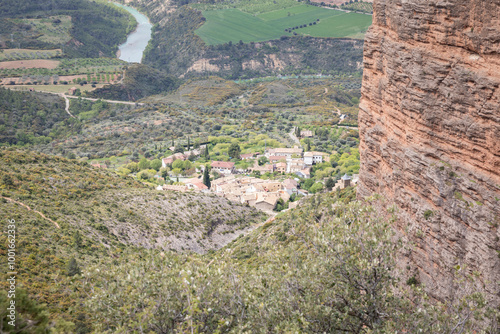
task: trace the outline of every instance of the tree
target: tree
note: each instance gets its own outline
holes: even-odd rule
[[[161,160],[157,159],[153,159],[155,160],[152,160],[150,164],[150,168],[155,169],[153,170],[159,171],[162,166],[162,164]]]
[[[211,158],[210,157],[208,145],[207,146],[206,144],[205,149],[204,155],[207,160]]]
[[[2,183],[7,186],[12,186],[14,183],[11,176],[8,174],[4,174],[2,177]]]
[[[206,186],[210,189],[211,187],[211,185],[209,173],[209,168],[207,167],[205,167],[203,175],[203,184]]]
[[[139,169],[138,164],[134,162],[130,162],[132,163],[127,164],[125,167],[132,172],[137,172]]]
[[[174,152],[175,153],[183,153],[184,151],[184,147],[178,143],[175,147]]]
[[[68,262],[67,269],[67,275],[70,276],[74,276],[81,273],[80,269],[77,262],[75,258],[74,257]]]
[[[335,182],[331,177],[327,179],[326,183],[326,187],[330,192],[332,189],[335,185]]]
[[[143,158],[139,161],[138,165],[138,169],[141,170],[149,169],[150,168],[150,164],[149,160],[145,159],[147,158]]]
[[[267,163],[268,162],[270,161],[266,158],[268,157],[263,156],[259,158],[258,161],[259,166],[261,166]]]
[[[172,173],[178,177],[178,176],[182,174],[182,170],[179,168],[174,168],[172,171]]]
[[[228,154],[231,158],[236,159],[240,159],[241,150],[240,146],[236,143],[232,143],[229,148],[228,150]]]
[[[165,180],[168,176],[168,169],[166,168],[160,168],[160,172],[161,178],[162,176]]]
[[[172,164],[172,168],[174,169],[178,168],[179,169],[184,169],[184,162],[181,160],[180,159],[176,159]]]
[[[323,184],[319,182],[318,182],[314,184],[309,188],[309,190],[311,193],[315,193],[320,191],[323,190]]]
[[[82,243],[82,239],[80,234],[78,230],[74,233],[73,238],[73,242],[76,248],[80,248]]]

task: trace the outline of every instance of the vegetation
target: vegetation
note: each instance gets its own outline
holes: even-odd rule
[[[386,205],[374,199],[366,203],[351,202],[356,192],[350,188],[336,194],[309,197],[296,211],[290,211],[235,241],[221,250],[203,255],[177,253],[168,250],[136,248],[128,243],[114,241],[113,234],[122,240],[116,229],[95,221],[96,228],[92,234],[85,227],[79,239],[73,231],[73,219],[60,230],[30,215],[26,209],[7,203],[7,208],[15,218],[24,222],[19,241],[22,245],[20,257],[24,272],[20,274],[21,287],[28,290],[31,303],[47,305],[36,310],[34,315],[46,319],[41,323],[45,329],[66,327],[69,332],[92,332],[101,333],[146,331],[157,332],[191,331],[201,333],[249,331],[292,332],[308,333],[349,331],[358,333],[397,332],[408,330],[415,332],[450,333],[458,323],[467,331],[494,329],[495,313],[487,305],[481,295],[471,289],[474,278],[460,268],[457,272],[457,286],[455,298],[445,303],[429,302],[418,280],[407,279],[413,284],[405,285],[406,273],[395,270],[394,257],[400,245],[394,242],[389,226],[392,217],[380,209]],[[17,161],[17,168],[27,159],[49,159],[45,162],[51,167],[57,161],[58,169],[68,162],[39,155],[16,154],[8,158]],[[84,213],[68,203],[62,206],[63,210]],[[39,236],[37,244],[25,243],[34,232]],[[27,279],[38,277],[37,287],[27,284]],[[99,207],[115,210],[114,206],[102,203]],[[52,269],[37,271],[39,263]],[[100,190],[96,189],[90,197],[99,196]],[[21,175],[9,170],[16,180]],[[118,202],[118,207],[134,201]],[[128,181],[109,177],[121,183]],[[94,210],[84,204],[83,210]],[[17,194],[9,187],[9,194]],[[78,202],[86,201],[83,195]]]
[[[183,6],[172,12],[166,13],[160,9],[158,3],[135,1],[135,5],[147,12],[151,20],[155,23],[152,40],[144,55],[144,63],[173,75],[183,75],[188,77],[214,74],[233,79],[245,79],[279,74],[284,75],[313,74],[359,74],[358,64],[362,61],[362,42],[331,39],[321,39],[304,36],[298,36],[288,37],[284,30],[288,25],[280,29],[280,34],[272,38],[279,38],[262,45],[255,43],[240,43],[241,37],[234,40],[227,39],[227,43],[209,46],[194,31],[203,26],[206,21],[201,12],[189,6]],[[203,59],[208,59],[211,64],[215,65],[216,69],[208,68],[200,73],[189,69],[197,62]],[[261,65],[248,66],[252,62],[256,62]],[[308,21],[300,24],[307,24],[312,22]],[[238,12],[242,15],[249,15],[242,12]],[[275,56],[279,61],[272,60]]]
[[[2,39],[7,41],[7,47],[30,48],[58,48],[65,43],[64,54],[73,57],[98,57],[102,54],[111,57],[115,55],[118,45],[125,41],[127,34],[135,28],[136,23],[132,16],[125,11],[105,2],[93,2],[86,0],[56,0],[48,4],[34,0],[26,0],[18,3],[7,0],[1,0],[0,5],[2,11],[0,15],[0,29]],[[68,43],[70,37],[76,42]]]
[[[8,144],[27,145],[47,144],[57,137],[67,135],[76,130],[71,128],[75,123],[64,110],[64,101],[60,98],[55,96],[49,95],[36,94],[28,92],[23,93],[11,91],[0,87],[0,143]]]
[[[168,92],[178,87],[178,79],[164,73],[141,64],[135,64],[127,68],[126,76],[122,83],[118,84],[104,86],[104,87],[93,91],[88,94],[89,96],[115,100],[135,101],[144,97],[163,92]]]
[[[344,3],[339,7],[346,10],[350,10],[360,12],[368,13],[372,14],[373,12],[373,3],[360,1],[348,1]]]
[[[194,32],[210,45],[231,42],[235,43],[241,40],[245,43],[265,41],[279,38],[283,36],[292,36],[298,33],[318,37],[344,37],[363,38],[365,31],[371,23],[371,17],[366,15],[345,13],[340,11],[324,9],[308,5],[300,5],[280,10],[264,13],[255,16],[237,9],[228,9],[202,12],[207,21]]]
[[[81,309],[80,304],[87,298],[79,282],[79,272],[85,273],[88,267],[102,260],[110,264],[129,260],[122,257],[124,253],[140,253],[151,248],[176,251],[189,250],[200,252],[219,248],[254,224],[263,220],[265,216],[254,209],[229,203],[223,199],[213,196],[159,192],[129,178],[72,160],[11,148],[0,150],[0,175],[5,176],[0,181],[0,213],[19,222],[16,240],[18,249],[16,263],[19,267],[18,288],[26,291],[32,304],[40,306],[38,316],[50,317],[50,327],[61,326],[68,321],[77,327],[91,327],[87,311]],[[3,234],[1,238],[0,253],[6,255],[7,235]],[[3,281],[0,290],[0,303],[4,304],[7,281]],[[70,333],[77,332],[74,326]],[[24,311],[18,308],[21,315]]]

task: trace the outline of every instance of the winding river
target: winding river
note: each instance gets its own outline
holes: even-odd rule
[[[120,4],[114,3],[115,5],[124,9],[133,15],[138,23],[136,30],[129,35],[126,42],[119,47],[119,59],[129,62],[141,63],[144,51],[147,46],[152,34],[152,25],[147,17],[134,8]]]

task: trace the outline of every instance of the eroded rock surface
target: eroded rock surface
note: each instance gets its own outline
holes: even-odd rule
[[[399,263],[408,277],[415,275],[437,299],[449,297],[455,289],[451,276],[452,267],[459,265],[481,273],[478,284],[490,301],[498,302],[500,298],[500,59],[500,0],[456,0],[452,1],[408,0],[374,0],[374,22],[365,39],[363,85],[359,116],[362,166],[360,174],[359,197],[378,192],[398,206],[400,219],[395,226],[409,249],[400,256]]]

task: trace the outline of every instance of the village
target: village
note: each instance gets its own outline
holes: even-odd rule
[[[311,169],[314,165],[330,160],[328,154],[314,151],[304,152],[302,148],[296,146],[292,148],[275,148],[267,149],[264,154],[253,153],[241,154],[239,159],[255,161],[253,165],[247,169],[237,169],[234,162],[226,161],[214,161],[210,163],[211,174],[215,176],[209,187],[203,182],[202,176],[205,171],[205,164],[195,170],[199,176],[183,180],[174,184],[166,184],[158,186],[157,190],[165,190],[185,192],[190,191],[206,193],[212,193],[225,198],[230,201],[251,206],[268,213],[296,207],[298,203],[297,199],[309,195],[308,191],[300,188],[300,179],[310,179]],[[177,160],[186,161],[191,156],[199,156],[203,147],[198,150],[193,150],[182,153],[177,153],[163,159],[161,164],[165,168],[172,165]],[[356,184],[358,180],[358,174],[350,176],[346,174],[332,186],[329,190],[343,189]],[[282,177],[274,180],[268,180],[257,177],[265,173],[273,173]]]

